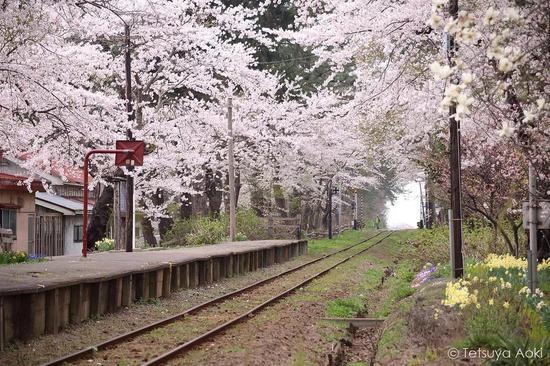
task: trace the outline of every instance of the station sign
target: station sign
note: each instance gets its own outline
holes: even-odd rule
[[[115,166],[142,166],[145,148],[145,143],[142,141],[116,141],[116,150],[131,150],[134,152],[126,153],[117,153],[115,157]]]

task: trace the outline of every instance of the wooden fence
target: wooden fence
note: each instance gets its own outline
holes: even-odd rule
[[[310,231],[304,229],[301,214],[297,216],[289,218],[281,217],[268,217],[266,224],[269,238],[285,238],[283,239],[294,238],[298,239],[307,238],[319,238],[327,236],[327,230],[323,227]],[[352,228],[352,224],[343,224],[339,225],[333,225],[333,232],[335,236],[347,230]]]
[[[282,238],[286,239],[291,238],[301,239],[302,235],[301,225],[302,223],[300,214],[298,216],[290,218],[280,217],[275,217],[271,216],[267,218],[267,229],[269,238]]]
[[[31,255],[44,256],[56,256],[64,254],[64,242],[63,221],[63,217],[60,215],[42,215],[36,217],[35,226],[35,238],[33,247],[29,249]]]

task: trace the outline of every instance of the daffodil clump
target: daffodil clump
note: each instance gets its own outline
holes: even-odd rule
[[[101,251],[106,251],[113,250],[115,245],[115,243],[114,239],[109,238],[105,238],[101,240],[97,242],[96,241],[95,248],[96,250]]]
[[[529,344],[535,347],[546,347],[547,341],[550,337],[550,305],[546,292],[550,293],[550,260],[542,261],[538,266],[539,289],[532,293],[527,286],[527,261],[508,255],[500,255],[490,254],[483,261],[465,266],[466,273],[463,278],[447,283],[444,296],[440,306],[434,308],[433,318],[437,321],[444,314],[448,312],[458,312],[463,321],[465,337],[463,341],[471,348],[482,347],[489,349],[515,348]],[[506,339],[512,343],[503,345],[502,339]],[[519,340],[517,344],[512,344],[513,340]]]
[[[483,266],[489,269],[508,269],[527,270],[528,264],[526,258],[517,258],[509,254],[501,255],[489,254],[485,260],[482,263]],[[538,271],[541,271],[550,268],[550,259],[546,259],[539,263],[537,267]]]
[[[508,254],[504,255],[489,254],[485,260],[482,263],[483,266],[489,269],[499,268],[500,269],[527,269],[527,261],[523,258],[517,258]]]
[[[550,257],[549,259],[545,259],[540,263],[539,263],[537,267],[538,271],[544,272],[545,271],[549,269],[550,269]]]
[[[537,289],[533,294],[526,285],[527,271],[527,260],[520,258],[516,258],[510,255],[500,255],[490,254],[482,262],[466,267],[467,272],[464,278],[448,283],[445,292],[445,297],[442,301],[442,305],[470,312],[472,315],[481,311],[490,313],[500,309],[500,316],[507,315],[513,318],[519,312],[528,310],[538,314],[543,323],[547,325],[550,332],[550,306],[547,302],[543,290]],[[538,264],[539,282],[544,283],[550,275],[550,260],[545,260]]]
[[[28,260],[28,256],[26,252],[22,251],[8,251],[4,252],[0,252],[0,264],[4,264],[21,263],[25,262]]]
[[[474,293],[470,292],[468,285],[471,283],[461,279],[455,282],[449,282],[446,287],[445,294],[445,298],[442,302],[443,305],[450,307],[458,306],[461,309],[465,308],[467,305],[474,304],[478,304],[477,298],[477,294],[478,290],[474,290]]]

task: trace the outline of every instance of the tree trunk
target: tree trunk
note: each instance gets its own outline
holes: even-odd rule
[[[107,186],[101,193],[99,199],[95,202],[91,217],[88,226],[87,237],[89,250],[93,250],[96,242],[106,237],[109,220],[112,214],[113,207],[114,191],[113,186]]]
[[[498,229],[506,243],[511,254],[514,255],[515,251],[514,247],[508,235],[505,231],[504,228],[497,223],[496,224],[498,228]]]
[[[149,246],[152,247],[156,247],[157,243],[156,238],[154,234],[154,230],[151,221],[148,217],[143,217],[141,221],[141,226],[145,243]]]
[[[174,222],[173,218],[169,217],[162,217],[159,221],[159,233],[162,241],[165,239],[167,234],[171,228]],[[153,203],[158,206],[162,205],[166,202],[165,193],[161,190],[157,190],[152,199]]]
[[[262,217],[266,216],[265,215],[265,209],[267,205],[263,190],[256,188],[252,187],[250,194],[251,206],[257,216]]]
[[[312,208],[309,204],[306,204],[302,206],[302,219],[303,225],[306,231],[306,232],[313,231],[314,227],[314,212]]]
[[[515,251],[514,247],[511,240],[506,232],[502,226],[498,223],[498,219],[492,216],[486,212],[480,209],[475,206],[467,205],[466,204],[463,206],[471,210],[479,213],[485,217],[501,235],[508,247],[510,254],[514,255]]]
[[[170,217],[164,217],[159,219],[159,232],[161,240],[161,241],[165,240],[168,233],[171,229],[174,223],[174,220]]]
[[[240,194],[240,191],[242,187],[240,173],[238,172],[236,173],[235,182],[235,198],[236,206],[238,207],[239,198]]]
[[[225,185],[226,189],[223,194],[224,210],[224,211],[228,216],[229,214],[230,197],[229,192],[229,179],[228,174],[226,174]],[[235,175],[235,197],[236,207],[238,207],[238,200],[240,192],[241,186],[240,178],[240,174],[237,172]]]
[[[515,246],[515,256],[519,258],[520,247],[519,230],[522,226],[523,224],[521,220],[518,225],[513,219],[508,220],[512,228],[513,234],[513,238]]]
[[[209,216],[213,218],[217,218],[219,217],[222,200],[221,182],[221,173],[215,172],[208,168],[205,175],[205,193],[208,199]]]
[[[538,251],[537,249],[538,255],[538,260],[547,259],[550,257],[550,230],[539,230],[538,233]]]
[[[286,208],[286,200],[282,187],[278,185],[274,185],[272,194],[274,198],[274,200],[276,211],[279,215],[281,217],[288,217],[288,214]]]
[[[152,223],[149,217],[144,216],[141,220],[141,225],[144,241],[148,246],[152,247],[156,247],[158,244],[156,238],[154,234],[154,227],[153,229]],[[144,200],[140,200],[139,205],[140,206],[145,210],[147,209],[147,205],[146,205]]]
[[[188,219],[192,216],[193,212],[192,199],[192,195],[187,193],[184,193],[182,197],[179,211],[179,215],[181,219]]]
[[[493,235],[492,242],[493,242],[491,250],[493,252],[495,252],[497,247],[498,235],[498,230],[497,226],[493,224]]]

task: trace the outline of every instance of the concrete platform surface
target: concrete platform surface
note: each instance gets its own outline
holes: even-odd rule
[[[79,256],[65,256],[55,257],[45,262],[41,262],[0,266],[0,296],[5,296],[40,292],[61,287],[77,284],[104,281],[125,275],[163,268],[184,263],[276,247],[283,247],[298,242],[294,240],[264,240],[262,241],[248,241],[224,243],[195,247],[173,249],[137,251],[130,253],[115,251],[89,254],[87,258]]]

